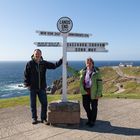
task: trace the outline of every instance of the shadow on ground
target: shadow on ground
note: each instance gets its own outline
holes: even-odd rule
[[[95,124],[96,125],[92,127],[88,127],[85,123],[87,122],[87,119],[81,119],[80,125],[61,124],[54,124],[51,126],[55,127],[59,127],[69,129],[74,129],[83,130],[101,133],[106,133],[117,134],[129,136],[140,136],[140,129],[132,128],[122,127],[116,126],[112,126],[110,122],[109,121],[97,120]]]

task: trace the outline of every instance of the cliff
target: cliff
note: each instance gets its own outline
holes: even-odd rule
[[[120,67],[114,66],[116,67],[102,67],[100,68],[102,76],[103,82],[103,92],[104,96],[106,94],[139,94],[140,96],[140,67]],[[68,77],[68,82],[67,80],[68,88],[68,94],[76,94],[80,93],[79,88],[79,78],[72,76],[73,77]],[[51,92],[48,93],[53,94],[61,94],[62,92],[62,79],[58,79],[60,80],[56,80],[53,82],[53,86],[50,89]]]

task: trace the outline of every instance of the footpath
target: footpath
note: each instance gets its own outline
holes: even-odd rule
[[[32,125],[31,123],[31,119],[30,108],[27,106],[20,106],[3,109],[0,109],[0,140],[140,140],[140,100],[138,99],[100,99],[99,102],[98,115],[96,123],[94,127],[90,128],[87,126],[85,124],[87,120],[85,112],[81,104],[81,122],[79,126],[73,125],[60,125],[50,126],[39,123],[36,125]]]

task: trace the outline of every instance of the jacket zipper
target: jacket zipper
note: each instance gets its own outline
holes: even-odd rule
[[[39,62],[38,64],[38,72],[39,84],[39,90],[40,88],[40,84],[41,86],[40,79],[40,71]]]

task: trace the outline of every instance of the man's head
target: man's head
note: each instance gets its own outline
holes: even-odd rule
[[[94,62],[92,58],[87,58],[85,64],[86,62],[86,67],[88,67],[92,68],[94,66]]]
[[[42,53],[40,49],[35,49],[33,53],[33,58],[34,56],[35,61],[40,61],[41,59]]]

